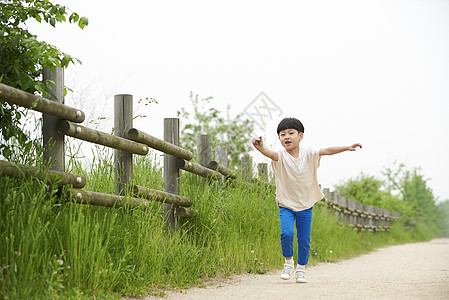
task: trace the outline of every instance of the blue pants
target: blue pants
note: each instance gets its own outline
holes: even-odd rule
[[[294,225],[296,220],[296,222],[298,249],[298,258],[297,263],[301,265],[307,265],[310,251],[310,240],[312,220],[312,209],[313,207],[306,210],[296,212],[283,207],[279,207],[279,212],[281,232],[280,239],[281,237],[282,255],[285,257],[292,257],[293,253]]]

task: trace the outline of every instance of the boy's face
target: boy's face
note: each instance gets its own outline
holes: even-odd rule
[[[299,143],[303,138],[303,133],[299,132],[295,129],[286,129],[281,131],[280,130],[279,137],[280,141],[283,147],[287,150],[292,150],[299,147]]]

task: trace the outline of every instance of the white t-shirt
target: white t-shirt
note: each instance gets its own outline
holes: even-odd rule
[[[295,158],[288,153],[285,149],[278,152],[278,161],[272,161],[272,167],[275,175],[276,191],[276,199],[277,205],[283,207],[296,211],[300,211],[311,208],[317,202],[324,198],[324,195],[319,187],[317,177],[317,169],[320,163],[319,149],[304,148],[300,146],[299,153],[299,157]]]

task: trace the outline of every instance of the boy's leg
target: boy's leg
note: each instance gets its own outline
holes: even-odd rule
[[[309,257],[310,249],[310,240],[312,221],[312,208],[299,212],[295,212],[296,216],[297,242],[298,240],[298,259],[297,263],[303,266],[307,265]]]
[[[293,255],[293,249],[294,229],[295,213],[289,209],[283,207],[279,207],[279,214],[281,231],[280,238],[281,239],[282,255],[287,258],[292,257]]]
[[[294,212],[286,208],[280,207],[279,209],[279,213],[281,229],[281,236],[280,234],[281,241],[282,253],[285,258],[284,268],[280,277],[285,280],[290,279],[294,271],[293,252],[294,227],[294,223],[295,217]],[[286,259],[289,258],[289,260]]]

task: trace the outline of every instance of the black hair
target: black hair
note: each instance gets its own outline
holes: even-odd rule
[[[298,131],[304,133],[304,127],[302,123],[298,119],[294,118],[284,118],[279,124],[277,128],[277,134],[279,135],[280,132],[286,129],[294,129]]]

